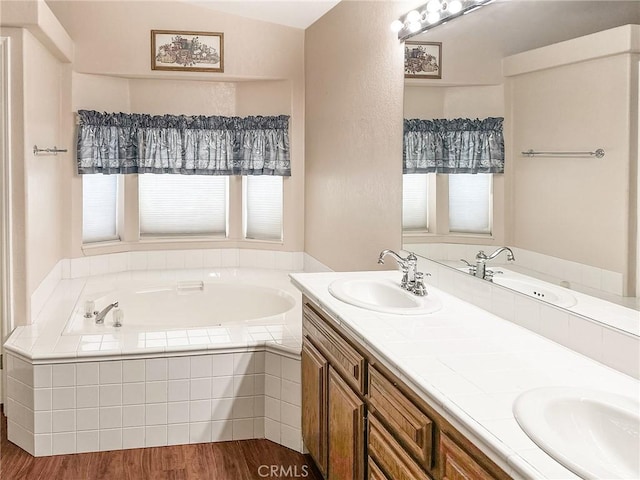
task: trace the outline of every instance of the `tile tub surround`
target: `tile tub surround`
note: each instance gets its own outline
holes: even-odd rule
[[[300,358],[263,349],[246,351],[127,360],[117,360],[34,365],[12,354],[7,354],[7,398],[8,436],[10,440],[34,456],[39,456],[195,443],[265,438],[302,453],[301,424]]]
[[[61,335],[81,292],[123,280],[171,280],[206,278],[222,269],[203,269],[126,271],[93,277],[60,280],[34,324],[16,329],[5,344],[7,359],[7,413],[9,440],[36,456],[56,454],[250,438],[265,438],[302,452],[300,425],[300,370],[301,324],[300,293],[291,285],[286,271],[252,269],[248,275],[272,287],[283,289],[296,298],[296,306],[270,323],[258,324],[246,323],[216,327],[118,334]]]
[[[400,281],[400,272],[379,272],[292,274],[292,280],[298,287],[374,353],[382,363],[412,388],[512,477],[532,479],[549,478],[575,479],[579,478],[538,448],[517,425],[511,409],[513,401],[519,394],[529,389],[546,386],[571,386],[592,388],[637,398],[640,394],[640,382],[630,377],[433,287],[427,290],[443,299],[443,309],[430,315],[418,316],[397,316],[367,311],[339,301],[329,294],[328,286],[333,280],[352,277],[386,278]]]

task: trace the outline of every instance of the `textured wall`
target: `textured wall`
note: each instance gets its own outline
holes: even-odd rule
[[[305,42],[306,127],[305,222],[305,251],[334,270],[360,270],[376,268],[378,253],[385,248],[400,249],[401,237],[403,47],[388,27],[406,8],[402,3],[345,1],[339,4],[306,31]]]

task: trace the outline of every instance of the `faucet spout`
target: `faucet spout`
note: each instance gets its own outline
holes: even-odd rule
[[[104,323],[104,319],[109,312],[114,308],[118,308],[118,302],[114,302],[114,303],[108,305],[100,311],[96,313],[95,314],[95,323],[98,324],[102,324]]]
[[[378,264],[384,264],[384,258],[388,255],[392,256],[401,267],[403,267],[406,265],[408,258],[406,259],[402,258],[400,255],[393,251],[389,249],[384,249],[380,254],[378,260]]]
[[[381,252],[378,260],[378,264],[384,264],[384,258],[388,255],[392,256],[401,268],[403,273],[403,277],[401,283],[402,288],[412,291],[416,281],[417,263],[417,258],[415,254],[410,251],[405,259],[395,252],[389,249],[386,249]]]
[[[491,260],[504,251],[508,252],[507,253],[507,260],[510,261],[515,261],[515,257],[512,250],[508,247],[500,247],[500,248],[496,250],[496,251],[486,258],[486,260]]]

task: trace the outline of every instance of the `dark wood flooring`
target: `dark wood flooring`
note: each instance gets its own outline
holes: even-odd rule
[[[216,480],[284,480],[292,479],[322,480],[314,466],[311,458],[266,440],[249,440],[124,450],[43,457],[35,458],[7,440],[5,415],[0,415],[0,479],[5,480],[183,480],[189,479]]]

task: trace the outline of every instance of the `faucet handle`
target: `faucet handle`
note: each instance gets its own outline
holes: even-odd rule
[[[409,283],[409,265],[405,263],[401,265],[401,269],[403,273],[402,279],[401,282],[401,287],[404,289],[409,290],[410,288]]]
[[[427,296],[427,291],[425,286],[423,280],[425,274],[422,272],[415,272],[415,282],[411,291],[417,296]],[[430,275],[428,272],[427,274],[429,277]]]

